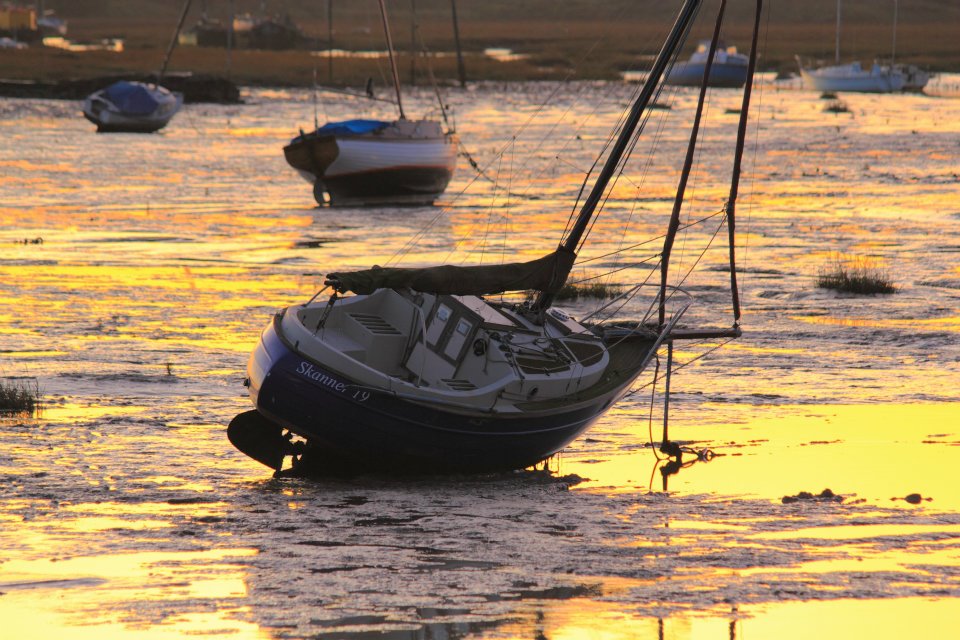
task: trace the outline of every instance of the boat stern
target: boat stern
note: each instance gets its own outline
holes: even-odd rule
[[[277,335],[274,318],[271,319],[267,326],[262,332],[256,346],[249,357],[247,365],[247,377],[246,382],[252,402],[256,406],[260,391],[266,379],[270,376],[273,366],[288,350]]]

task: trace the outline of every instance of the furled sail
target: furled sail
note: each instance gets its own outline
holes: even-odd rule
[[[381,288],[406,288],[427,293],[455,295],[487,295],[510,291],[533,290],[554,293],[563,286],[574,262],[575,254],[561,248],[545,256],[529,262],[482,266],[459,266],[447,265],[419,268],[388,268],[374,267],[368,270],[327,274],[325,283],[342,292],[351,291],[357,294],[370,294]]]

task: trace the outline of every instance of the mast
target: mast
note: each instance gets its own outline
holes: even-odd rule
[[[164,75],[165,75],[168,64],[173,51],[177,43],[179,34],[182,28],[191,4],[192,0],[185,0],[178,24],[168,47],[162,66],[158,75],[157,82],[158,86],[162,81]]]
[[[621,131],[579,213],[576,221],[569,233],[560,245],[560,249],[575,254],[582,238],[609,182],[615,173],[617,167],[629,144],[635,130],[665,70],[683,39],[692,20],[700,6],[700,0],[686,0],[661,50],[658,55],[639,95],[634,103]],[[532,308],[539,311],[548,308],[553,301],[554,293],[540,292]]]
[[[721,0],[718,15],[706,60],[696,111],[685,158],[665,239],[660,261],[661,275],[661,282],[659,296],[659,310],[658,325],[661,332],[665,326],[667,280],[672,249],[680,222],[680,212],[684,201],[685,191],[694,159],[702,115],[711,72],[719,40],[720,31],[726,4],[726,0]]]
[[[896,41],[897,37],[898,17],[898,0],[894,0],[894,7],[893,30],[893,37],[891,59],[891,70],[895,64],[896,52]]]
[[[417,23],[416,0],[411,0],[411,21],[410,44],[410,86],[416,86],[416,65],[417,47],[416,43],[417,35]]]
[[[738,127],[733,169],[731,179],[731,187],[726,209],[728,232],[730,277],[734,324],[739,324],[741,314],[739,293],[737,280],[735,250],[735,217],[736,201],[738,194],[742,155],[745,142],[752,87],[756,65],[760,19],[762,8],[762,0],[757,0],[757,4],[746,83],[743,95]]]
[[[398,70],[394,52],[384,0],[379,0],[379,3],[388,51],[397,99],[397,104],[401,121],[406,118],[403,109]]]
[[[235,32],[234,34],[235,9],[235,0],[230,0],[229,5],[229,24],[227,32],[226,74],[229,79],[232,72],[232,54]]]
[[[836,30],[835,37],[835,62],[838,66],[840,63],[840,43],[841,21],[841,0],[837,0]]]
[[[456,50],[457,54],[458,74],[461,88],[465,88],[466,82],[466,75],[461,46],[458,22],[456,6],[456,0],[451,0],[451,4],[453,25],[453,30]]]
[[[748,70],[738,125],[730,192],[725,208],[727,216],[729,247],[729,260],[731,275],[731,292],[734,315],[735,331],[739,331],[740,305],[736,274],[735,247],[735,206],[738,192],[742,155],[745,141],[752,87],[756,64],[758,34],[763,0],[757,0],[757,4]],[[718,41],[725,8],[726,0],[722,0],[708,57],[698,100],[697,110],[688,146],[687,153],[661,257],[661,283],[659,295],[659,313],[658,318],[660,330],[664,329],[665,323],[667,278],[671,251],[679,225],[679,216],[699,134],[699,128],[711,67]]]
[[[327,66],[328,76],[328,83],[332,85],[333,83],[333,0],[327,0],[327,34],[328,62]]]

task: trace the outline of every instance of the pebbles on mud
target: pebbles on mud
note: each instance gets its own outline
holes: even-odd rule
[[[828,487],[822,491],[816,495],[806,491],[802,491],[795,495],[791,496],[783,496],[781,500],[782,504],[790,504],[802,501],[829,502],[843,503],[844,497],[833,493]]]

